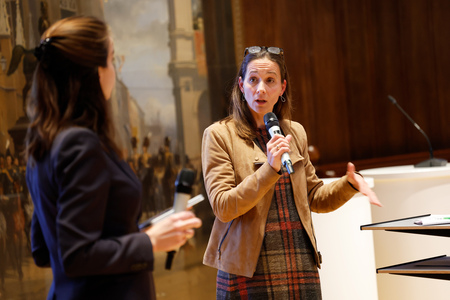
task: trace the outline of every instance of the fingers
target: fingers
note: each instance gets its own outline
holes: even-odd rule
[[[193,237],[195,233],[193,229],[186,229],[188,230],[178,231],[173,233],[174,243],[173,248],[177,248],[181,246],[186,243],[187,240]]]
[[[378,207],[383,207],[383,206],[377,197],[375,193],[371,190],[370,191],[370,195],[368,195],[369,199],[369,202],[373,205],[380,206]]]
[[[192,212],[188,211],[184,211],[182,212],[176,213],[171,216],[170,217],[174,225],[175,230],[181,230],[179,231],[186,230],[192,228],[198,228],[202,225],[202,221],[198,218],[196,218],[194,214]]]
[[[170,218],[174,220],[172,221],[183,220],[189,219],[194,217],[196,216],[191,212],[189,211],[183,211],[171,215]]]
[[[183,245],[186,241],[194,236],[194,228],[198,228],[202,225],[202,221],[189,211],[185,211],[173,214],[167,218],[155,224],[150,228],[146,232],[150,239],[153,247],[153,251],[157,252],[160,251],[169,251],[177,248]]]
[[[378,199],[375,201],[371,201],[369,202],[373,205],[375,205],[379,207],[383,207],[383,204],[382,206],[381,202],[378,201]]]
[[[349,162],[348,161],[347,168],[347,173],[354,173],[355,171],[355,167],[353,163]]]
[[[347,165],[347,180],[358,189],[361,193],[369,198],[369,202],[373,205],[375,205],[381,207],[383,206],[379,200],[376,195],[361,176],[355,176],[355,166],[353,163],[349,162]]]
[[[187,240],[193,237],[194,235],[194,230],[192,229],[188,229],[190,230],[186,230],[184,233],[186,241]]]
[[[281,158],[282,154],[286,152],[290,152],[289,142],[290,142],[292,138],[291,134],[286,137],[276,134],[268,141],[267,146],[267,154],[268,162],[275,171],[279,172],[281,168]]]
[[[375,205],[381,207],[383,206],[379,200],[374,192],[366,185],[364,185],[363,187],[362,185],[360,192],[367,197],[368,197],[370,204]]]
[[[358,180],[355,175],[355,167],[353,163],[349,162],[347,165],[347,171],[346,173],[348,182],[354,186],[354,187],[360,191],[361,191]]]
[[[281,153],[289,152],[290,151],[289,144],[292,138],[291,134],[285,137],[281,135],[274,135],[268,143],[267,146],[268,151],[274,155],[277,156]]]

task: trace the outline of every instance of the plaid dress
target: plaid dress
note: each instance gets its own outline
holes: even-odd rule
[[[283,167],[283,174],[277,182],[268,215],[262,247],[253,278],[231,274],[218,270],[216,291],[217,299],[321,299],[321,293],[319,276],[314,257],[314,251],[310,241],[304,229],[295,206],[289,173]],[[266,154],[266,145],[270,138],[268,132],[264,129],[258,129],[259,136],[255,141]]]

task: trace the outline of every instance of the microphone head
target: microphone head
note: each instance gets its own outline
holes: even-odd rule
[[[273,126],[278,126],[279,128],[279,122],[276,115],[272,112],[270,112],[264,115],[264,121],[267,130]]]
[[[194,171],[190,169],[184,168],[179,173],[176,179],[175,184],[175,191],[176,193],[180,193],[191,194],[192,190],[192,185],[194,184],[195,178],[195,173]]]
[[[388,95],[388,99],[393,103],[391,104],[395,104],[394,105],[398,102],[394,99],[396,98],[394,98],[390,95]]]

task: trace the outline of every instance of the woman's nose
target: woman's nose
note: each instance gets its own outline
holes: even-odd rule
[[[260,82],[257,86],[257,92],[260,93],[266,93],[266,91],[265,86],[263,82]]]

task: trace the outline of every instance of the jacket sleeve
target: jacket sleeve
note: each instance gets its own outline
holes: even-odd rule
[[[49,251],[46,245],[42,231],[41,226],[35,213],[33,213],[31,225],[31,246],[32,254],[35,264],[40,267],[50,267],[50,262]]]
[[[233,160],[237,154],[238,149],[234,149],[231,141],[229,128],[224,129],[225,125],[217,123],[205,129],[202,142],[202,165],[206,190],[215,216],[222,222],[226,223],[244,214],[254,207],[274,185],[280,176],[266,161],[259,169],[254,172],[252,160],[250,164],[244,160],[242,165],[236,165]],[[241,182],[237,182],[237,178],[235,169],[240,168],[241,173],[250,174],[241,180]],[[242,170],[245,168],[252,168],[247,170]]]
[[[107,167],[106,157],[97,135],[90,131],[86,130],[82,132],[70,133],[63,137],[52,152],[51,164],[58,190],[56,229],[59,249],[59,256],[67,276],[84,276],[104,274],[115,274],[140,271],[153,269],[153,256],[152,247],[149,237],[144,233],[120,233],[123,229],[117,228],[118,236],[110,237],[104,237],[104,222],[107,209],[121,209],[108,207],[108,199],[111,182],[111,176]]]
[[[293,126],[295,126],[295,136],[298,137],[298,142],[301,153],[304,158],[304,167],[307,184],[307,190],[308,200],[311,211],[322,213],[330,212],[339,208],[355,195],[358,191],[352,188],[348,183],[347,176],[344,176],[339,179],[328,184],[323,184],[322,180],[317,177],[315,169],[310,160],[308,152],[308,145],[306,133],[303,127],[299,123],[292,122]]]

